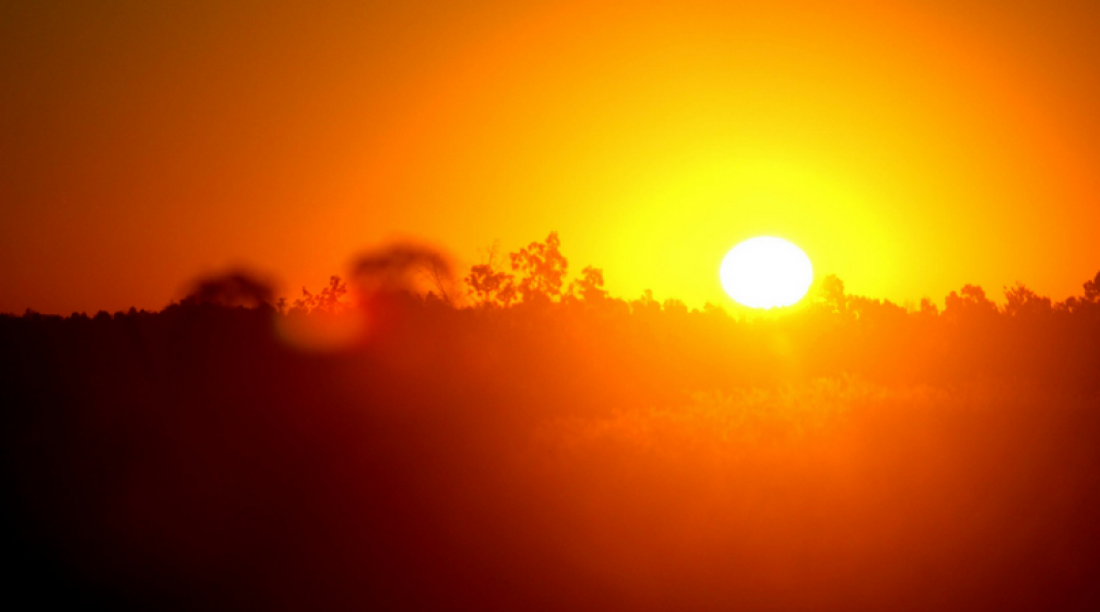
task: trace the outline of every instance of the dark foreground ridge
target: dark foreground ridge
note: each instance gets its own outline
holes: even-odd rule
[[[71,609],[662,610],[984,610],[1091,609],[1100,593],[1100,275],[1085,285],[1085,295],[1056,305],[1018,285],[999,308],[973,286],[950,296],[942,314],[926,302],[918,312],[844,293],[842,283],[830,278],[806,307],[785,317],[744,322],[713,308],[692,312],[676,301],[614,300],[603,291],[601,271],[589,268],[570,286],[554,236],[513,256],[509,273],[488,264],[470,272],[461,309],[442,262],[411,248],[359,261],[352,308],[341,281],[288,305],[242,276],[211,279],[186,300],[157,313],[0,317],[0,401],[2,412],[3,543],[15,595],[32,610],[65,605]],[[433,293],[413,291],[412,270],[435,272]]]

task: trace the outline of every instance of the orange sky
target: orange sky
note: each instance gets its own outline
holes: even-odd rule
[[[4,3],[0,20],[0,312],[161,308],[197,275],[241,264],[276,275],[290,296],[303,284],[318,288],[356,252],[397,236],[438,244],[468,264],[497,238],[508,251],[557,229],[575,271],[588,264],[603,267],[612,294],[632,298],[651,287],[657,297],[730,304],[718,282],[717,267],[728,248],[754,234],[780,235],[802,246],[820,274],[837,273],[852,292],[904,302],[978,283],[994,294],[1017,279],[1058,300],[1074,293],[1100,269],[1100,183],[1094,170],[1100,157],[1100,4],[1093,2],[563,2],[403,2],[387,8],[360,2],[187,2]]]

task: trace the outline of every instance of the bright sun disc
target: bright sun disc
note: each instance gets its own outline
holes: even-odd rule
[[[756,237],[742,242],[729,251],[720,266],[720,279],[723,287],[730,296],[739,303],[752,308],[768,308],[789,306],[797,302],[807,293],[813,278],[812,264],[806,254],[794,244],[780,238],[770,237]]]

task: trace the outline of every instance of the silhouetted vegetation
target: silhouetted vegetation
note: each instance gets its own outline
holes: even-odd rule
[[[837,277],[825,277],[805,303],[780,317],[738,318],[713,305],[693,311],[677,300],[609,297],[601,270],[587,266],[573,279],[556,233],[505,257],[494,251],[459,282],[450,262],[429,248],[405,244],[357,257],[350,276],[287,303],[262,282],[240,272],[199,282],[191,295],[159,312],[0,316],[4,548],[17,590],[38,608],[61,605],[118,609],[512,609],[669,610],[1086,609],[1100,597],[1100,272],[1084,285],[1084,294],[1057,304],[1021,285],[1005,289],[1004,307],[970,284],[947,296],[943,312],[927,300],[911,311],[887,301],[849,295]]]

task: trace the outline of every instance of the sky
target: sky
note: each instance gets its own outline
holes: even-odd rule
[[[1058,300],[1077,293],[1100,268],[1100,114],[1100,3],[983,1],[571,2],[468,1],[456,2],[108,1],[0,4],[0,312],[70,312],[164,307],[199,276],[244,266],[280,280],[283,295],[319,288],[357,253],[399,239],[437,246],[465,265],[481,263],[493,243],[508,252],[557,230],[573,270],[599,266],[613,295],[632,298],[651,288],[656,298],[732,305],[719,284],[718,267],[727,250],[752,235],[775,235],[796,243],[811,257],[817,277],[836,273],[852,293],[906,304],[978,283],[994,296],[1017,281]]]

